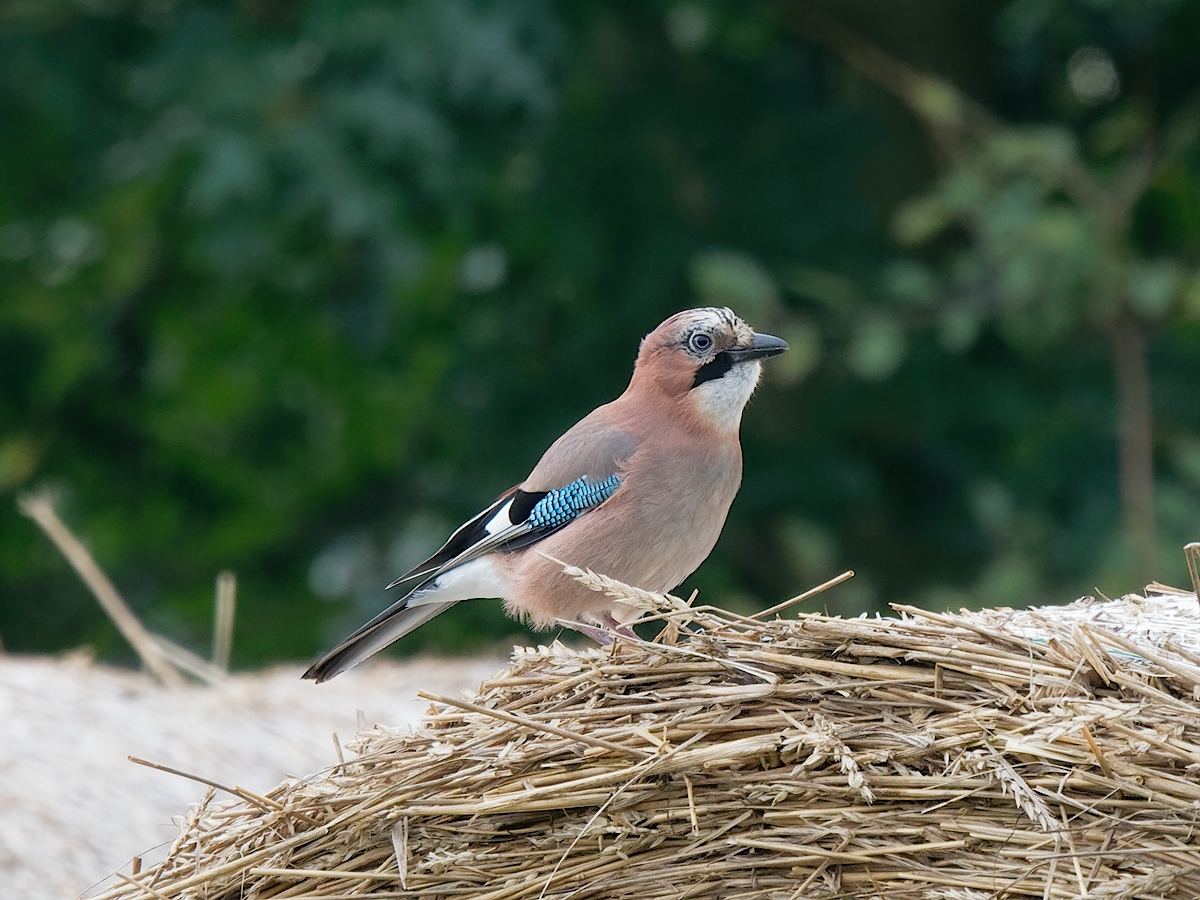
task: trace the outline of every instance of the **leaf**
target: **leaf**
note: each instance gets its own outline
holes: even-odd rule
[[[957,127],[961,125],[964,105],[962,96],[954,85],[941,79],[930,77],[921,77],[913,90],[913,102],[921,115],[936,125],[947,127]]]
[[[1184,275],[1179,264],[1173,260],[1160,259],[1134,264],[1129,271],[1127,281],[1128,294],[1131,305],[1136,311],[1149,318],[1160,319],[1167,313],[1173,300],[1178,294],[1184,279]]]
[[[1185,315],[1194,320],[1200,321],[1200,273],[1194,272],[1185,280],[1182,292],[1182,302]]]
[[[895,320],[888,316],[877,313],[872,313],[858,322],[846,356],[847,364],[851,371],[864,380],[879,381],[888,378],[902,362],[907,352],[907,341],[903,330]]]
[[[797,266],[790,271],[786,286],[794,293],[805,298],[817,301],[830,308],[845,310],[861,302],[861,294],[855,283],[849,278],[830,271],[810,266]]]
[[[1032,175],[1046,182],[1057,182],[1063,174],[1077,160],[1077,145],[1073,134],[1063,126],[1032,126],[1004,130],[985,144],[984,161],[999,173]]]
[[[939,341],[946,350],[953,353],[960,353],[970,348],[977,340],[982,324],[980,314],[972,307],[965,304],[959,304],[945,308],[938,320],[938,333]]]
[[[694,290],[706,304],[717,306],[730,306],[747,319],[759,318],[778,301],[778,293],[774,280],[764,266],[748,254],[726,249],[711,249],[695,256],[689,267],[689,275]]]
[[[40,454],[33,441],[25,436],[12,436],[0,443],[0,490],[5,490],[20,486],[28,480],[37,468]]]
[[[916,306],[929,306],[936,301],[938,293],[938,283],[936,274],[927,266],[914,259],[895,260],[887,265],[883,273],[883,285],[886,292],[898,301]]]
[[[902,246],[913,247],[919,246],[927,242],[952,223],[954,215],[941,196],[935,193],[921,196],[901,204],[892,218],[891,230],[894,237]]]
[[[779,330],[782,338],[787,341],[789,348],[788,352],[773,360],[770,367],[771,379],[787,385],[797,384],[813,372],[820,363],[822,352],[820,330],[808,320],[794,320]]]

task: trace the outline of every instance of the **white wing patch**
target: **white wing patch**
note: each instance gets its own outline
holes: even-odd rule
[[[512,527],[513,523],[509,517],[509,510],[513,502],[510,498],[493,516],[485,525],[485,530],[488,535],[492,536],[505,529]]]
[[[468,562],[440,574],[429,584],[413,594],[406,604],[409,608],[433,604],[450,603],[479,598],[496,598],[507,599],[510,594],[508,582],[497,568],[493,559],[486,556]]]

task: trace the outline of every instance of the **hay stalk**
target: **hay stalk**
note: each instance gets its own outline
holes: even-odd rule
[[[113,885],[103,900],[398,897],[522,899],[585,898],[894,898],[1157,900],[1200,897],[1200,666],[1200,617],[1193,594],[1164,589],[1149,596],[1021,612],[1002,610],[945,614],[903,608],[899,618],[846,620],[818,615],[766,622],[663,596],[652,601],[676,644],[621,640],[611,649],[570,650],[560,645],[515,651],[511,665],[466,701],[437,698],[421,730],[403,734],[379,725],[360,732],[345,758],[318,776],[283,784],[266,794],[220,804],[209,797],[190,817],[167,859]],[[579,571],[596,589],[620,593],[620,584]],[[628,592],[627,603],[649,604],[644,592]]]

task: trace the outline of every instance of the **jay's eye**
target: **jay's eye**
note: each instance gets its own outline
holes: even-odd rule
[[[699,332],[692,335],[689,339],[688,343],[689,347],[693,352],[700,353],[705,353],[710,350],[713,344],[713,340],[710,335]]]

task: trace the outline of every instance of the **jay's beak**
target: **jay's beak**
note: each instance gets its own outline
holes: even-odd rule
[[[770,357],[777,355],[789,349],[787,342],[777,337],[766,334],[756,334],[747,348],[735,348],[724,351],[735,362],[739,362]]]

